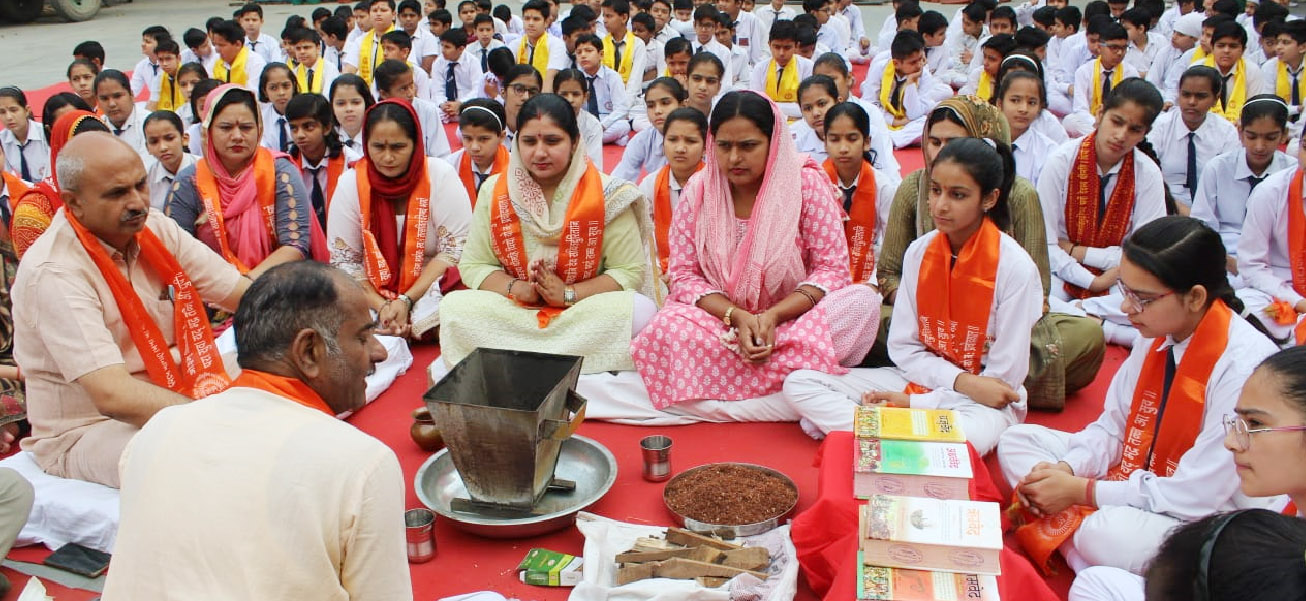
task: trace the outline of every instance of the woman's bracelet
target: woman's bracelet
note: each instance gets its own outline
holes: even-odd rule
[[[1074,251],[1078,246],[1079,245],[1072,244],[1072,246],[1068,254],[1070,255],[1073,260],[1074,257]]]
[[[728,328],[733,328],[732,315],[736,307],[732,305],[728,308],[724,314],[723,319],[724,324]]]
[[[511,299],[515,300],[513,293],[513,288],[520,279],[513,277],[507,286],[507,297]]]
[[[801,294],[808,299],[811,304],[811,308],[813,308],[817,305],[817,301],[815,297],[809,292],[801,287],[800,287],[795,290]]]
[[[1087,479],[1086,493],[1085,496],[1086,502],[1089,507],[1096,508],[1097,506],[1095,498],[1095,488],[1096,480],[1092,479]]]

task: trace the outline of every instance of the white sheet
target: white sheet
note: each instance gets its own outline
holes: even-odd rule
[[[366,400],[369,404],[393,384],[395,380],[406,372],[413,362],[413,357],[405,339],[391,336],[376,336],[387,351],[387,359],[376,366],[375,372],[367,378]],[[220,352],[225,356],[235,356],[237,350],[234,327],[225,330],[215,342]]]
[[[35,491],[35,500],[27,522],[17,538],[16,546],[42,544],[52,550],[73,542],[111,554],[118,527],[119,511],[119,492],[115,489],[96,483],[56,477],[46,473],[37,465],[28,452],[21,452],[0,461],[0,466],[15,470],[32,484]]]

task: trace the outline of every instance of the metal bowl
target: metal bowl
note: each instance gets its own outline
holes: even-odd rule
[[[688,475],[710,467],[729,465],[751,469],[780,478],[797,493],[797,486],[788,476],[774,469],[754,464],[733,462],[721,462],[698,466],[684,471],[668,481],[664,488],[663,499],[668,511],[673,515],[678,525],[695,532],[715,535],[725,539],[730,539],[761,534],[778,527],[786,518],[792,514],[798,499],[795,493],[794,502],[780,514],[757,523],[731,525],[713,524],[697,521],[682,514],[673,509],[666,495],[666,491],[678,481]]]
[[[506,512],[502,515],[485,512],[476,514],[453,511],[450,504],[454,498],[468,498],[469,494],[453,463],[447,449],[441,450],[427,460],[416,473],[414,487],[419,500],[426,506],[466,532],[491,538],[522,538],[540,535],[568,527],[574,523],[575,514],[596,502],[613,486],[617,472],[617,463],[611,452],[595,440],[574,435],[562,443],[555,477],[576,482],[576,490],[568,492],[549,490],[535,507],[535,515],[524,516],[519,513]]]

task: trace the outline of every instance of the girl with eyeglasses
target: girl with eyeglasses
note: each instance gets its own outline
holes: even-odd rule
[[[1026,521],[1017,531],[1017,538],[1041,567],[1057,549],[1076,572],[1090,566],[1111,566],[1140,575],[1170,529],[1183,522],[1235,507],[1238,483],[1232,457],[1223,447],[1226,438],[1223,423],[1256,365],[1277,349],[1271,341],[1240,316],[1243,307],[1224,274],[1225,250],[1219,234],[1195,219],[1171,215],[1143,225],[1124,243],[1118,283],[1123,299],[1121,308],[1142,337],[1113,378],[1099,419],[1075,434],[1033,425],[1012,426],[1003,436],[997,450],[1002,471],[1024,508]]]
[[[1240,506],[1260,505],[1274,511],[1256,510],[1216,514],[1175,530],[1161,547],[1143,577],[1115,568],[1093,567],[1080,572],[1070,592],[1069,599],[1130,601],[1155,600],[1274,600],[1300,598],[1306,582],[1306,526],[1297,507],[1306,507],[1306,472],[1300,469],[1306,457],[1306,346],[1280,351],[1263,361],[1247,380],[1233,412],[1223,416],[1225,448],[1231,452],[1242,496]]]

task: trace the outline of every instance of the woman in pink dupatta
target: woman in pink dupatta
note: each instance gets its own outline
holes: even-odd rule
[[[879,319],[880,295],[870,287],[852,284],[841,209],[830,181],[816,162],[797,151],[779,106],[753,91],[737,91],[723,96],[712,113],[706,165],[684,188],[670,231],[670,300],[632,343],[632,354],[655,408],[663,409],[684,401],[752,399],[779,392],[787,374],[803,368],[841,374],[861,360],[873,343]]]
[[[165,211],[179,224],[252,278],[281,263],[309,258],[326,262],[329,258],[324,233],[316,219],[301,175],[289,156],[260,146],[262,127],[257,103],[253,94],[240,86],[229,84],[216,88],[207,98],[202,125],[204,158],[177,174]]]

